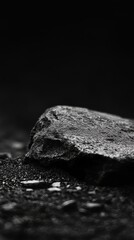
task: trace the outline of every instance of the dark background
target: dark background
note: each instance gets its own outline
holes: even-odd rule
[[[81,8],[72,10],[64,8],[58,11],[45,8],[42,13],[35,14],[29,13],[30,14],[18,13],[17,15],[11,14],[0,19],[0,114],[10,122],[26,128],[30,130],[33,125],[42,112],[47,108],[58,104],[79,106],[129,117],[134,118],[133,104],[134,102],[133,86],[134,74],[134,12],[133,4],[124,3],[116,1],[110,1],[108,5],[96,4],[82,10]]]

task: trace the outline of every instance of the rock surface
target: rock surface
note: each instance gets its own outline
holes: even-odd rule
[[[29,147],[29,151],[25,156],[31,159],[42,160],[43,162],[53,160],[61,160],[68,161],[79,158],[84,156],[90,159],[94,158],[94,156],[101,156],[107,159],[115,160],[122,163],[126,161],[129,162],[131,161],[134,162],[134,121],[127,119],[122,118],[114,115],[93,111],[83,108],[64,106],[57,106],[49,109],[44,112],[37,122],[31,133],[31,138]]]

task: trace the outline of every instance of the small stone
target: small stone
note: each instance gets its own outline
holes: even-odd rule
[[[61,189],[56,187],[51,187],[47,189],[48,191],[52,192],[56,192],[57,190],[57,192],[61,191]]]
[[[53,184],[52,182],[52,187],[60,187],[61,183],[59,182],[54,182]]]
[[[105,212],[101,212],[100,215],[101,217],[105,217],[106,215],[106,213]]]
[[[79,208],[79,212],[83,214],[87,212],[86,211],[84,208]]]
[[[28,192],[32,192],[34,190],[31,188],[27,188],[26,191]]]
[[[77,186],[76,189],[78,191],[80,191],[82,188],[79,186]]]
[[[105,207],[103,205],[99,203],[87,202],[84,206],[88,209],[89,209],[93,211],[100,211]]]
[[[77,204],[75,200],[68,200],[64,202],[63,202],[61,206],[62,210],[69,212],[70,211],[77,210],[78,206],[77,208]]]
[[[88,194],[91,195],[95,195],[97,193],[94,191],[89,191]]]
[[[26,188],[38,188],[36,189],[40,188],[43,188],[48,187],[48,183],[47,183],[43,180],[24,180],[26,181],[21,181],[22,186]]]
[[[8,211],[13,210],[16,206],[17,204],[14,202],[8,202],[10,203],[3,204],[2,207],[3,210]]]

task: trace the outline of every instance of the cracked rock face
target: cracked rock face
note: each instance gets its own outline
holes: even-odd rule
[[[27,158],[43,161],[43,162],[59,160],[68,161],[84,156],[88,158],[89,160],[94,157],[97,156],[103,157],[107,159],[116,160],[116,162],[122,163],[126,161],[129,162],[134,162],[134,121],[126,119],[113,115],[89,110],[85,108],[74,107],[64,106],[57,106],[46,110],[41,116],[34,127],[31,132],[31,138],[28,152],[26,155]]]

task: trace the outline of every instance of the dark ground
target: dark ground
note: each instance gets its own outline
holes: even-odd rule
[[[8,135],[5,135],[8,129],[1,126],[0,152],[7,152],[12,153],[13,158],[2,159],[5,157],[0,157],[0,239],[4,240],[9,239],[92,239],[119,239],[123,240],[130,239],[134,239],[134,193],[133,186],[111,187],[96,187],[74,177],[64,170],[56,167],[45,168],[36,164],[23,162],[23,157],[16,157],[26,152],[27,138],[26,134],[22,131],[15,129],[8,131]],[[45,180],[45,184],[37,187],[27,187],[22,185],[21,181],[26,180],[41,180]],[[53,191],[49,190],[53,182],[61,182],[60,191]],[[67,200],[75,200],[76,202],[69,207],[64,207],[62,204]],[[101,204],[97,207],[93,208],[89,208],[86,206],[87,202],[97,203]],[[23,143],[17,146],[16,142]],[[82,189],[77,188],[78,186]],[[26,190],[30,188],[31,190]]]

